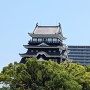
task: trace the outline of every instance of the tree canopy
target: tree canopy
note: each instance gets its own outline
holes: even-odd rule
[[[85,66],[87,67],[80,65],[82,64],[76,63],[77,64],[73,63],[72,63],[68,61],[65,62],[60,64],[57,63],[49,60],[50,61],[43,60],[45,61],[39,61],[35,58],[28,58],[26,63],[25,64],[21,63],[14,62],[14,64],[10,63],[8,66],[4,67],[0,74],[0,83],[4,85],[0,90],[90,90],[90,66]]]

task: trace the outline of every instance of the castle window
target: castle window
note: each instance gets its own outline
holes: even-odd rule
[[[38,50],[35,51],[38,52]]]
[[[52,52],[57,52],[55,50]]]
[[[37,38],[33,38],[33,41],[37,41]]]
[[[51,52],[51,50],[48,51]]]
[[[33,50],[30,51],[33,52]]]
[[[38,41],[41,42],[42,40],[42,38],[38,38]]]
[[[57,38],[53,38],[53,41],[56,42],[57,40]]]
[[[48,38],[48,42],[49,40],[51,43],[52,39],[53,38]]]

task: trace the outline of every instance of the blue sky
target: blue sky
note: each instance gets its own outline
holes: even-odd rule
[[[19,53],[25,53],[26,51],[26,50],[23,46],[23,44],[27,44],[30,39],[30,37],[28,34],[28,32],[32,32],[34,29],[36,23],[37,23],[38,21],[39,25],[58,25],[59,21],[61,23],[62,27],[63,35],[68,38],[64,42],[65,44],[70,45],[90,45],[90,0],[0,0],[0,70],[5,66],[11,62],[17,61],[18,62],[19,62],[21,58],[19,55]]]

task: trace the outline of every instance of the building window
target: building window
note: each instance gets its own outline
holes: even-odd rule
[[[53,38],[48,38],[48,42],[49,40],[51,43],[52,39]]]
[[[33,50],[30,51],[33,52]]]
[[[57,40],[57,38],[53,38],[53,42],[56,42]]]
[[[55,50],[52,52],[57,52]]]
[[[37,38],[33,38],[33,41],[37,41]]]
[[[51,50],[48,51],[51,52]]]
[[[35,51],[38,52],[38,50]]]
[[[38,41],[41,42],[42,40],[42,38],[38,38]]]

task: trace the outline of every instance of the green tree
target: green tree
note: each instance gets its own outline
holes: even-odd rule
[[[21,63],[19,64],[15,62],[14,64],[10,63],[8,66],[4,67],[1,73],[0,74],[0,82],[3,84],[9,85],[10,89],[13,90],[81,90],[81,84],[79,84],[77,78],[74,77],[81,75],[81,73],[79,73],[79,71],[75,68],[74,64],[67,64],[69,65],[62,64],[58,64],[54,62],[50,61],[39,61],[35,58],[29,58],[25,64]],[[75,70],[77,70],[78,72],[76,75]],[[80,68],[82,67],[77,66]],[[72,69],[73,67],[73,71]]]
[[[63,64],[65,68],[65,69],[69,74],[69,75],[73,76],[74,80],[79,83],[79,85],[83,86],[82,87],[82,90],[90,90],[90,65],[86,66],[82,66],[81,64],[77,63],[67,63],[67,62]]]

